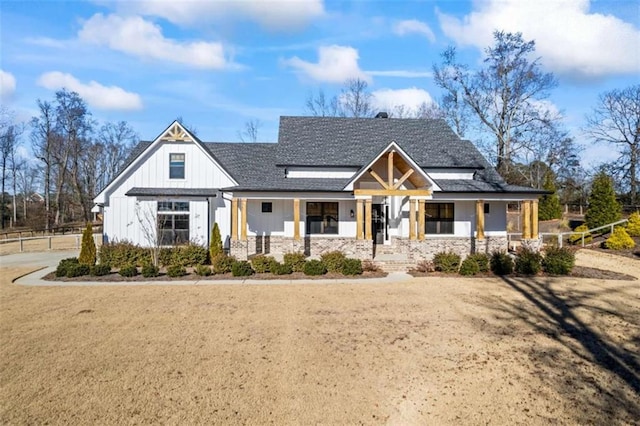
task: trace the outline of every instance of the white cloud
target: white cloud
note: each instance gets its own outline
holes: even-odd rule
[[[596,77],[612,74],[631,74],[640,72],[640,31],[631,24],[611,15],[589,13],[589,0],[576,0],[529,2],[518,0],[486,0],[474,2],[475,10],[461,19],[445,14],[439,13],[439,19],[443,32],[460,44],[477,46],[481,49],[493,44],[492,31],[501,30],[512,32],[522,32],[525,39],[536,41],[536,51],[547,68],[560,74],[576,75],[583,77]]]
[[[423,103],[429,105],[434,102],[428,91],[414,87],[402,89],[381,89],[372,92],[372,102],[377,109],[392,112],[399,108],[404,108],[404,112],[410,115],[417,112]]]
[[[402,36],[410,34],[420,34],[425,36],[430,42],[435,42],[435,36],[433,32],[429,26],[425,23],[417,20],[404,20],[396,23],[393,27],[393,32],[398,35]]]
[[[369,82],[371,81],[371,77],[361,70],[358,64],[359,55],[356,49],[347,46],[331,45],[318,48],[318,62],[314,63],[305,61],[297,57],[292,58],[284,61],[285,64],[295,69],[300,73],[315,81],[334,83],[342,83],[351,78],[357,78]]]
[[[196,26],[213,22],[226,22],[231,19],[238,20],[244,19],[253,21],[270,30],[290,30],[302,28],[310,21],[325,14],[324,4],[323,0],[225,0],[182,1],[170,0],[143,0],[139,1],[121,0],[117,4],[118,9],[126,12],[159,17],[166,19],[172,23],[187,26]]]
[[[406,78],[419,78],[423,77],[430,78],[433,76],[433,73],[428,71],[397,70],[375,70],[371,71],[367,70],[366,73],[372,76]]]
[[[121,88],[116,86],[105,86],[95,81],[91,81],[87,84],[81,82],[70,74],[55,71],[41,74],[38,80],[39,85],[50,90],[57,90],[63,88],[77,92],[89,105],[98,109],[109,110],[137,110],[142,108],[142,102],[140,96],[135,93],[128,92]]]
[[[112,49],[135,56],[178,63],[193,67],[207,69],[221,69],[235,66],[227,60],[222,43],[198,41],[190,42],[181,42],[164,37],[159,26],[136,16],[122,17],[112,14],[105,17],[101,14],[96,14],[86,21],[78,34],[80,41],[100,45],[105,45]]]
[[[12,97],[15,91],[16,87],[16,80],[14,76],[10,73],[1,69],[0,70],[0,100],[3,104],[7,100]]]

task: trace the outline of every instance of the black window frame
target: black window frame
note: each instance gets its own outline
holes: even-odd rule
[[[186,153],[169,153],[169,179],[185,179],[186,169]],[[180,160],[174,160],[174,156],[182,156],[181,162]]]
[[[262,202],[261,208],[261,212],[264,213],[272,213],[273,211],[273,203],[271,202]]]
[[[455,203],[426,203],[425,208],[425,235],[453,235],[455,232],[454,226],[455,220]],[[436,208],[434,212],[434,207]]]
[[[187,244],[190,240],[190,206],[188,201],[157,201],[157,220],[158,242],[160,246],[173,246],[183,244]]]
[[[483,208],[484,214],[490,214],[490,203],[484,203],[484,207]]]
[[[306,203],[306,235],[339,235],[339,202],[310,201]],[[313,212],[315,205],[319,205],[320,208],[318,214],[309,214],[310,211]],[[334,212],[336,216],[332,216]]]

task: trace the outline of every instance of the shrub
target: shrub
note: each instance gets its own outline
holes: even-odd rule
[[[143,248],[126,241],[121,242],[105,243],[100,247],[99,256],[99,263],[104,264],[108,264],[116,268],[121,268],[127,265],[136,265],[141,266],[152,261],[149,249]]]
[[[66,273],[66,276],[70,278],[82,276],[91,274],[90,273],[90,267],[91,266],[82,264],[77,263],[71,264],[67,267]]]
[[[468,276],[471,275],[475,275],[480,272],[480,270],[478,264],[475,260],[470,257],[468,257],[461,263],[460,267],[459,272],[462,275]]]
[[[542,257],[539,252],[534,251],[527,249],[522,249],[518,254],[515,261],[515,270],[518,274],[529,275],[535,275],[539,273],[541,269],[541,263]]]
[[[171,258],[171,264],[184,266],[184,267],[207,263],[208,257],[208,251],[205,247],[192,243],[188,244],[172,248],[174,249]]]
[[[634,237],[640,237],[640,212],[634,212],[629,216],[627,225],[626,229],[629,236]]]
[[[266,273],[270,272],[271,263],[275,261],[274,257],[262,255],[255,255],[251,260],[251,264],[253,268],[256,273]]]
[[[503,251],[494,251],[491,256],[490,263],[490,267],[492,272],[497,275],[507,275],[513,273],[513,261],[509,254]]]
[[[588,208],[585,214],[585,220],[587,225],[591,229],[608,224],[619,220],[621,215],[621,206],[617,201],[613,185],[612,179],[603,172],[595,175],[592,185],[591,192],[588,199]]]
[[[435,266],[433,262],[434,261],[423,260],[418,262],[415,268],[415,270],[419,272],[426,273],[435,272]]]
[[[582,242],[582,234],[571,234],[569,237],[569,242],[572,244],[581,244]],[[586,224],[582,224],[575,228],[573,232],[587,232],[589,229],[587,225]],[[593,238],[591,234],[587,233],[588,234],[584,234],[584,240],[585,244],[587,244],[591,242]]]
[[[187,274],[187,272],[184,266],[179,264],[175,264],[177,265],[169,265],[167,268],[167,276],[174,278],[179,277],[181,277]]]
[[[146,278],[155,277],[159,276],[159,268],[151,263],[146,263],[148,264],[143,265],[141,269],[141,274]]]
[[[461,262],[461,258],[458,254],[451,252],[439,252],[434,255],[433,263],[436,271],[448,273],[454,273],[458,271]]]
[[[539,202],[539,220],[543,221],[562,218],[562,209],[556,186],[554,173],[549,170],[545,174],[543,184],[543,189],[551,192],[551,194],[546,194],[542,196]]]
[[[136,266],[134,265],[124,265],[124,266],[120,268],[119,273],[121,276],[126,277],[133,277],[138,275],[138,271]]]
[[[467,257],[470,261],[474,261],[478,266],[478,272],[483,273],[485,273],[489,271],[489,256],[485,253],[474,253],[476,254],[472,254]]]
[[[292,269],[291,269],[290,265],[284,264],[285,263],[280,263],[274,260],[271,264],[270,266],[270,270],[272,274],[277,275],[287,275],[292,273]]]
[[[96,261],[96,248],[93,236],[92,226],[91,222],[88,222],[82,236],[82,242],[81,249],[78,260],[80,264],[91,266],[95,265]]]
[[[249,276],[254,274],[254,270],[252,269],[251,264],[247,261],[235,261],[232,266],[232,275],[235,277]]]
[[[310,276],[314,276],[323,275],[327,273],[326,266],[319,260],[310,260],[305,263],[303,270],[304,274]]]
[[[321,256],[321,261],[324,265],[328,272],[332,272],[333,273],[341,271],[346,257],[343,252],[339,251],[330,251],[332,252],[323,253]]]
[[[359,259],[346,258],[343,262],[341,271],[343,275],[351,276],[356,275],[361,275],[363,272],[362,261]]]
[[[380,267],[377,266],[373,261],[369,260],[364,260],[361,262],[362,266],[363,272],[377,272],[381,271]]]
[[[221,253],[211,260],[213,271],[216,274],[223,274],[228,273],[232,271],[232,266],[236,260],[234,257]]]
[[[636,246],[634,241],[623,227],[616,227],[611,235],[604,243],[605,248],[613,250],[618,250],[631,249]]]
[[[195,268],[195,273],[199,276],[210,276],[212,273],[212,271],[210,267],[206,265],[197,265]]]
[[[159,264],[162,266],[168,266],[172,264],[174,249],[175,248],[164,247],[159,250],[158,259]]]
[[[306,261],[306,257],[304,253],[300,252],[291,252],[289,253],[285,253],[283,259],[283,263],[291,268],[293,272],[303,272]]]
[[[67,272],[69,268],[79,263],[78,259],[74,257],[75,258],[72,258],[62,259],[57,266],[56,271],[55,273],[56,277],[63,277],[67,276]]]
[[[544,271],[549,274],[556,275],[569,275],[575,264],[575,254],[573,250],[564,247],[562,248],[554,247],[546,250],[545,256],[542,261],[542,266]]]
[[[90,267],[90,275],[95,276],[103,276],[108,275],[111,271],[111,266],[107,264],[98,264]]]
[[[211,233],[209,251],[209,258],[212,259],[218,255],[223,253],[223,248],[221,236],[218,224],[215,221]]]

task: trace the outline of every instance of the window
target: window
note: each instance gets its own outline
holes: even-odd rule
[[[263,202],[262,205],[262,213],[272,213],[272,202]]]
[[[169,175],[170,179],[185,179],[185,154],[172,153],[170,156],[169,166],[170,170],[169,171]]]
[[[307,219],[306,222],[307,229],[306,230],[307,234],[338,234],[338,225],[339,221],[338,208],[339,204],[336,202],[308,202],[306,208]]]
[[[490,214],[490,204],[488,203],[484,203],[484,214]]]
[[[454,214],[454,203],[427,203],[425,206],[425,213],[426,217],[425,224],[425,234],[453,234]]]
[[[159,245],[174,245],[183,244],[189,242],[189,202],[165,201],[158,201],[158,221]]]

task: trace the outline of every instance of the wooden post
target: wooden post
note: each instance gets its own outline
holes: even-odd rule
[[[365,239],[367,240],[371,240],[372,238],[372,199],[366,199],[365,202]]]
[[[235,240],[234,241],[238,239],[238,202],[237,198],[233,198],[231,202],[231,240]]]
[[[416,200],[414,199],[410,199],[409,201],[410,205],[409,224],[409,239],[411,240],[415,240],[416,238]]]
[[[294,240],[299,240],[300,238],[300,200],[296,198],[296,199],[293,200],[294,218]]]
[[[425,239],[425,201],[424,199],[420,199],[419,201],[418,199],[418,240],[422,241],[423,240]]]
[[[539,236],[538,221],[538,200],[536,199],[531,202],[531,238],[535,238],[536,240]]]
[[[356,239],[361,240],[363,239],[363,224],[364,208],[364,204],[362,199],[357,199],[356,202]]]
[[[476,205],[476,239],[479,241],[483,241],[485,237],[484,232],[485,217],[484,216],[484,200],[477,200]]]
[[[388,172],[387,170],[388,176],[388,185],[389,189],[393,188],[394,186],[393,163],[394,151],[390,151],[388,155]]]
[[[531,225],[530,227],[531,219],[531,210],[530,205],[532,204],[528,201],[523,201],[522,206],[522,218],[523,222],[522,227],[522,239],[531,239]]]
[[[241,199],[241,240],[246,241],[247,239],[247,200],[248,199],[245,198]]]

